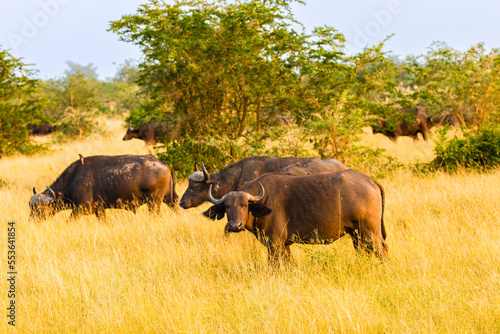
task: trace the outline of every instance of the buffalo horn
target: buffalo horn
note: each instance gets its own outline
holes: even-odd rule
[[[211,193],[213,184],[210,184],[208,191],[208,193],[209,201],[214,204],[219,204],[223,203],[227,195],[227,194],[222,197],[221,199],[217,199],[213,198],[212,194]]]
[[[195,171],[200,171],[198,167],[196,162],[195,161],[194,166]]]
[[[203,160],[201,163],[202,169],[204,176],[204,182],[209,182],[210,180],[210,175],[206,169],[204,165]]]
[[[53,200],[54,198],[55,200],[56,196],[55,192],[52,190],[53,189],[48,186],[45,187],[51,192]]]
[[[35,187],[33,187],[33,192],[35,196],[37,193],[35,189]]]
[[[265,193],[265,191],[264,186],[259,182],[261,181],[256,181],[259,183],[261,190],[260,194],[258,196],[254,196],[249,194],[249,201],[254,202],[256,202],[262,199]]]

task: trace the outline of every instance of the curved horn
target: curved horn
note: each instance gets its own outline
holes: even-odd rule
[[[195,161],[194,166],[195,171],[200,171],[198,167],[196,162]]]
[[[54,191],[48,186],[45,187],[52,193],[53,197],[51,198],[56,199],[56,195]]]
[[[259,182],[261,181],[257,181],[259,184],[261,188],[261,191],[259,195],[258,196],[254,196],[249,194],[249,201],[254,202],[256,202],[262,199],[265,193],[265,191],[264,186]]]
[[[206,169],[204,165],[203,160],[201,163],[202,169],[204,176],[204,182],[209,182],[210,180],[210,175]]]
[[[208,191],[208,193],[209,201],[214,204],[219,204],[223,203],[227,195],[227,194],[222,197],[221,199],[217,199],[213,198],[212,194],[211,193],[213,184],[210,184]]]
[[[33,192],[36,196],[37,193],[35,189],[35,187],[33,187]]]

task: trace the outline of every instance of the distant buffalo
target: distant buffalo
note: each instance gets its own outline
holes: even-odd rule
[[[472,125],[476,122],[477,118],[473,116],[469,115],[464,115],[464,120],[465,124],[462,124],[462,122],[456,113],[446,112],[442,114],[442,115],[434,117],[431,119],[431,123],[433,126],[436,125],[448,125],[451,127],[455,128],[459,127],[463,125]]]
[[[348,234],[352,237],[354,248],[373,252],[383,259],[387,256],[386,233],[383,216],[385,197],[383,187],[377,182],[365,175],[353,170],[347,170],[337,173],[299,176],[280,173],[268,173],[246,184],[238,191],[231,191],[218,200],[212,193],[212,185],[210,185],[207,195],[211,203],[216,204],[202,214],[212,219],[221,219],[227,214],[226,232],[240,232],[246,230],[255,235],[260,242],[267,246],[270,264],[275,263],[281,259],[289,260],[290,256],[290,245],[294,243],[317,244],[328,244]]]
[[[56,125],[46,124],[34,125],[36,124],[28,124],[27,127],[28,131],[30,135],[45,135],[49,134],[58,130],[60,128]]]
[[[153,121],[138,127],[140,128],[134,129],[133,127],[129,127],[123,139],[125,141],[130,140],[134,138],[140,139],[145,141],[147,145],[152,145],[157,143],[160,139],[168,134],[168,129],[166,125],[157,121]]]
[[[281,172],[288,173],[296,175],[304,175],[321,174],[334,173],[350,169],[335,158],[331,158],[325,160],[312,162],[307,164],[303,166],[298,166],[294,165],[288,166],[282,169]]]
[[[135,211],[141,204],[148,204],[150,210],[158,210],[162,201],[172,208],[175,208],[178,197],[175,191],[175,175],[172,168],[151,155],[139,156],[132,155],[114,156],[94,156],[84,157],[80,155],[80,159],[74,162],[62,172],[55,182],[42,193],[37,193],[33,187],[34,194],[29,201],[32,217],[43,217],[68,208],[72,209],[72,218],[82,214],[94,214],[101,219],[105,217],[105,208],[120,208]]]
[[[380,133],[386,136],[393,141],[397,141],[400,136],[408,136],[413,138],[413,140],[418,140],[418,133],[421,133],[424,140],[426,141],[428,138],[429,130],[432,125],[429,118],[426,113],[419,109],[420,108],[415,107],[413,111],[414,117],[413,121],[408,121],[405,119],[399,118],[394,128],[391,129],[387,124],[385,120],[380,121],[378,124],[373,126],[373,134]],[[401,114],[405,114],[409,113],[409,109],[404,109]]]
[[[221,197],[230,191],[237,190],[246,182],[253,180],[263,174],[271,172],[278,172],[287,166],[294,165],[299,167],[315,161],[320,161],[320,158],[295,158],[291,157],[277,158],[273,158],[266,156],[256,156],[247,158],[232,164],[226,167],[217,173],[209,174],[202,162],[202,171],[197,170],[188,177],[189,183],[188,188],[182,197],[179,203],[182,208],[186,209],[198,206],[208,200],[207,190],[211,184],[215,195]]]

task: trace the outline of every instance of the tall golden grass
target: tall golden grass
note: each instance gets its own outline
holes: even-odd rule
[[[74,221],[68,221],[69,211],[65,211],[46,221],[36,223],[28,221],[28,202],[34,186],[43,191],[80,154],[143,154],[149,151],[140,140],[121,141],[124,131],[116,121],[108,135],[57,146],[47,155],[0,159],[0,175],[3,181],[0,191],[1,253],[5,277],[7,272],[6,261],[7,221],[14,220],[17,228],[17,321],[14,329],[3,316],[0,332],[31,333],[500,333],[500,171],[479,175],[437,175],[420,177],[405,170],[380,182],[387,188],[386,220],[390,259],[382,263],[373,258],[356,254],[348,237],[327,246],[292,245],[294,264],[273,270],[267,266],[267,251],[249,232],[224,237],[223,233],[224,221],[212,222],[199,213],[209,206],[172,213],[164,204],[160,214],[150,214],[145,206],[136,214],[121,210],[108,210],[106,223],[101,223],[93,216],[84,216]],[[384,148],[404,162],[432,159],[432,144],[402,139],[396,145],[382,136],[367,134],[363,141]],[[6,280],[2,279],[0,294],[5,315],[8,300]],[[187,186],[186,182],[179,182],[177,191],[181,196]]]

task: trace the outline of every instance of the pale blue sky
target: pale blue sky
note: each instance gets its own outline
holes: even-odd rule
[[[375,44],[388,35],[394,33],[394,37],[386,44],[386,49],[400,56],[424,54],[433,41],[444,41],[450,46],[460,50],[464,50],[480,42],[484,42],[487,49],[500,47],[500,1],[490,0],[462,1],[440,0],[308,0],[306,6],[293,5],[295,16],[309,29],[315,26],[327,24],[335,28],[345,35],[351,52],[358,51],[366,44]],[[48,78],[61,76],[67,67],[67,60],[85,65],[91,63],[97,66],[100,79],[113,76],[116,70],[116,66],[131,58],[138,59],[141,55],[139,49],[130,44],[119,42],[116,34],[106,31],[109,26],[109,21],[119,19],[122,15],[134,13],[139,5],[147,2],[143,0],[109,0],[105,1],[89,0],[23,0],[15,1],[0,0],[0,43],[3,48],[8,48],[15,57],[23,57],[26,63],[34,64],[33,68],[39,69],[39,78]]]

